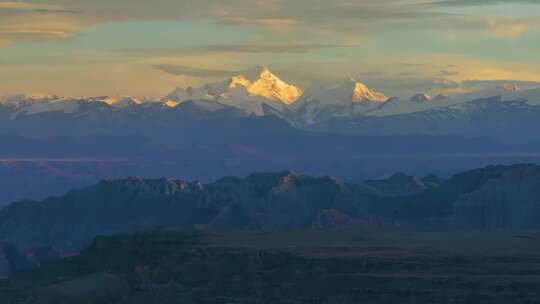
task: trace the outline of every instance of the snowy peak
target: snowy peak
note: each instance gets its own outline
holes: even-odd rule
[[[0,104],[10,107],[18,109],[28,106],[35,102],[47,102],[51,100],[59,99],[59,97],[51,95],[40,95],[18,94],[13,95],[0,96]]]
[[[259,66],[224,81],[212,84],[208,84],[196,89],[190,87],[186,88],[178,87],[166,97],[162,100],[169,107],[177,105],[188,100],[200,100],[215,101],[228,104],[231,106],[243,109],[247,107],[251,107],[250,102],[254,103],[254,107],[260,108],[260,103],[273,103],[280,106],[290,105],[294,103],[302,96],[303,92],[298,87],[288,84],[275,75],[267,68],[263,66]]]
[[[132,106],[139,105],[143,104],[143,101],[136,98],[128,97],[108,97],[103,100],[105,103],[116,108],[124,108]]]
[[[208,95],[209,94],[200,89],[195,89],[191,87],[186,88],[178,86],[178,87],[164,98],[165,103],[169,102],[172,103],[176,102],[178,104],[188,100],[201,99],[207,100],[209,99],[213,99],[213,97]]]
[[[501,89],[506,92],[516,92],[521,91],[521,89],[518,85],[512,84],[504,84],[500,86],[497,88]]]
[[[186,101],[207,101],[218,105],[231,107],[243,110],[247,113],[260,116],[269,113],[282,113],[285,106],[292,104],[297,101],[303,93],[300,89],[292,85],[287,84],[265,67],[257,67],[220,82],[205,85],[199,88],[186,88],[178,87],[166,97],[162,101],[166,107],[174,107]]]
[[[364,115],[383,106],[390,99],[383,94],[370,89],[365,85],[351,78],[336,86],[331,87],[317,86],[313,86],[307,90],[301,102],[298,103],[296,110],[298,116],[297,120],[310,124],[326,120]],[[393,99],[390,103],[396,103]]]
[[[270,100],[282,103],[288,105],[292,104],[298,100],[302,94],[302,91],[298,88],[283,81],[271,72],[268,68],[261,66],[248,71],[244,74],[233,77],[229,80],[228,89],[244,88],[249,94],[266,98]]]
[[[165,100],[174,101],[189,99],[191,96],[193,91],[191,87],[185,88],[178,86],[177,88],[165,97]]]
[[[411,97],[410,100],[411,102],[422,103],[430,101],[433,99],[429,94],[424,93],[420,93]]]
[[[345,94],[353,103],[368,102],[377,102],[382,103],[388,100],[389,98],[383,94],[376,91],[372,90],[362,83],[350,78],[344,82],[337,89],[339,95]]]
[[[51,112],[73,113],[77,112],[84,101],[82,100],[70,98],[57,98],[53,99],[35,99],[30,102],[20,106],[17,110],[12,116],[14,118],[21,114],[26,115],[30,115]]]
[[[371,90],[366,86],[360,82],[356,82],[352,97],[352,101],[355,102],[371,101],[372,102],[384,102],[388,100],[388,97],[381,93]]]
[[[167,100],[163,102],[163,105],[168,108],[172,108],[178,106],[180,103],[177,101],[169,100]]]
[[[254,83],[255,82],[261,78],[266,78],[274,76],[275,77],[271,71],[265,66],[257,66],[253,68],[248,70],[243,73],[242,73],[245,78]]]
[[[251,81],[241,74],[240,76],[235,76],[230,79],[227,87],[229,90],[233,90],[239,88],[243,88],[247,90],[252,86],[252,81]]]
[[[385,103],[389,98],[383,94],[376,91],[372,90],[362,83],[351,78],[334,87],[327,88],[320,86],[311,87],[305,95],[304,99],[308,101],[317,101],[323,104],[344,105],[348,105],[352,103]]]

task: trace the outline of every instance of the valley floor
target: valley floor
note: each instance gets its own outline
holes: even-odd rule
[[[0,284],[0,296],[5,299],[2,303],[207,303],[492,303],[540,303],[540,232],[442,232],[391,230],[356,227],[343,230],[321,231],[236,231],[180,232],[172,230],[97,238],[93,244],[78,255],[66,258],[60,263],[44,266],[38,271],[19,275]]]

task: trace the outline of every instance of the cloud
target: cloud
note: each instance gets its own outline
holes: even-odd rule
[[[99,76],[109,65],[118,64],[112,75],[128,79],[121,85],[129,86],[137,72],[140,77],[157,76],[161,82],[204,83],[206,78],[218,78],[230,75],[243,67],[264,63],[274,66],[299,82],[361,75],[392,92],[426,90],[432,87],[449,86],[462,79],[540,79],[539,67],[533,60],[511,59],[518,55],[505,53],[507,45],[505,40],[536,31],[540,24],[532,11],[519,15],[523,8],[512,11],[514,3],[536,4],[540,1],[442,0],[217,0],[31,0],[4,2],[0,1],[0,47],[29,41],[37,44],[17,48],[4,48],[0,64],[0,76],[11,79],[4,67],[9,64],[22,84],[30,69],[18,73],[16,67],[23,64],[36,70],[46,66],[49,77],[56,78],[55,69],[61,66],[65,72],[65,81],[78,88],[75,79],[82,82],[89,73],[99,85],[94,88],[79,88],[85,92],[108,88],[115,89],[113,81],[101,82]],[[516,40],[515,51],[533,57],[538,44]],[[471,5],[505,4],[510,8],[505,17],[497,9],[472,9]],[[63,91],[65,86],[59,77],[54,83]],[[227,33],[240,33],[234,40]],[[237,25],[223,30],[222,24]],[[131,84],[133,91],[143,89]],[[81,70],[71,73],[80,66],[88,70]],[[156,22],[164,20],[175,20],[180,22]],[[136,39],[128,37],[137,31]],[[41,78],[32,85],[41,85]],[[451,35],[453,42],[444,41]],[[62,44],[55,42],[73,39]],[[156,35],[162,30],[167,35]],[[152,85],[165,86],[155,81]],[[174,26],[184,27],[177,31]]]
[[[37,41],[55,39],[64,39],[72,37],[75,33],[79,31],[84,25],[78,16],[81,12],[74,10],[66,9],[58,5],[33,3],[27,2],[0,2],[0,40],[9,41],[13,43],[24,41]]]
[[[180,83],[184,86],[196,85],[182,76],[172,77],[168,74],[147,67],[130,63],[114,62],[105,64],[97,63],[70,65],[59,64],[54,66],[42,65],[38,66],[26,65],[16,65],[3,67],[0,76],[0,90],[6,94],[11,94],[21,92],[52,94],[74,96],[94,96],[98,95],[125,96],[143,96],[162,97],[171,91]]]
[[[5,39],[0,39],[0,47],[1,47],[13,44],[13,42],[9,40]]]
[[[37,8],[32,11],[35,13],[42,13],[61,14],[81,14],[81,11],[62,9],[51,9],[41,8]]]
[[[114,52],[141,56],[171,56],[175,57],[183,55],[187,55],[236,54],[300,54],[307,53],[313,50],[324,49],[335,49],[353,47],[353,45],[343,44],[308,43],[288,43],[261,41],[248,41],[250,42],[231,44],[212,44],[194,47],[152,48],[138,48],[120,49],[114,50]]]
[[[437,75],[437,77],[448,77],[460,75],[458,71],[446,70],[441,70]]]
[[[0,39],[10,40],[15,42],[22,41],[36,40],[53,39],[63,39],[71,37],[75,33],[80,30],[81,24],[71,18],[64,18],[57,16],[51,16],[47,15],[40,18],[27,18],[11,17],[3,18],[0,24]]]
[[[456,15],[444,12],[434,11],[415,5],[409,4],[405,1],[357,1],[337,0],[333,1],[311,0],[283,1],[273,1],[274,5],[267,9],[261,10],[246,8],[241,10],[229,9],[222,9],[214,18],[220,22],[245,26],[261,27],[276,31],[291,33],[296,32],[300,37],[305,34],[332,37],[339,40],[341,38],[350,41],[354,35],[361,35],[366,36],[390,28],[400,28],[414,24],[418,27],[422,20],[441,18]]]
[[[421,77],[414,75],[397,75],[395,76],[389,76],[372,78],[366,77],[361,80],[369,86],[381,91],[390,96],[395,96],[404,99],[408,99],[409,97],[421,92],[438,94],[440,92],[445,92],[455,90],[461,87],[461,83],[446,79],[437,78]]]
[[[55,31],[67,33],[66,37],[70,37],[85,27],[100,23],[130,20],[188,20],[221,24],[234,24],[242,27],[269,30],[274,33],[261,33],[265,39],[269,37],[275,40],[279,36],[285,43],[306,37],[317,38],[325,37],[329,41],[355,43],[379,32],[390,29],[401,29],[410,27],[425,28],[428,21],[430,28],[443,27],[461,28],[482,26],[486,28],[486,23],[465,21],[462,14],[446,11],[443,7],[495,4],[507,2],[500,0],[444,0],[440,1],[402,0],[365,0],[361,1],[339,0],[330,1],[324,0],[200,0],[196,1],[186,0],[153,0],[151,3],[145,0],[29,0],[25,2],[0,2],[0,28],[5,25],[4,16],[17,15],[19,20],[31,19],[36,20],[35,31],[49,32],[46,26],[40,27],[39,19],[44,15],[71,15],[71,22],[79,26]],[[507,26],[487,25],[491,32],[497,36],[504,37],[515,36],[527,30],[521,23]],[[520,3],[539,4],[540,0],[519,0],[512,3]],[[302,46],[296,46],[299,51]]]
[[[8,13],[12,14],[33,12],[34,13],[39,13],[68,14],[79,14],[82,12],[75,10],[65,9],[61,6],[48,4],[41,4],[26,2],[0,2],[0,13]]]
[[[36,8],[35,4],[22,2],[0,2],[0,10],[32,10]]]
[[[202,22],[234,24],[248,28],[264,29],[282,33],[285,42],[307,36],[323,36],[350,41],[357,41],[354,36],[360,34],[365,35],[381,27],[395,26],[403,21],[439,17],[447,14],[440,12],[433,12],[410,5],[403,1],[392,1],[370,0],[353,2],[346,0],[325,1],[321,0],[297,0],[293,1],[277,0],[268,1],[250,0],[155,0],[151,2],[140,0],[92,0],[30,0],[26,2],[0,2],[0,28],[5,24],[2,14],[17,15],[19,20],[36,19],[36,14],[45,15],[72,15],[72,22],[80,25],[79,29],[99,23],[132,20],[189,20]],[[41,30],[39,23],[34,26]],[[263,33],[266,37],[273,34]],[[67,31],[71,36],[75,32]]]
[[[241,44],[221,45],[210,45],[201,49],[208,51],[217,52],[227,52],[250,53],[305,53],[313,49],[330,48],[346,47],[346,45],[315,44],[291,43],[276,43],[254,42]]]
[[[513,38],[518,37],[524,34],[528,29],[529,25],[523,22],[508,23],[504,23],[495,21],[491,21],[488,26],[489,32],[497,37],[502,38]]]
[[[405,67],[424,67],[428,65],[428,63],[424,62],[403,62],[399,64]]]
[[[367,38],[388,29],[426,28],[426,22],[430,28],[486,27],[485,23],[464,22],[463,14],[431,9],[437,7],[468,5],[469,1],[477,4],[491,2],[478,0],[464,1],[431,1],[422,3],[417,0],[365,0],[361,1],[339,0],[297,0],[293,1],[281,0],[153,0],[151,3],[145,0],[29,0],[25,2],[0,2],[0,39],[5,38],[6,17],[17,16],[18,22],[10,21],[11,32],[26,32],[28,25],[20,24],[27,20],[37,21],[32,27],[33,36],[24,35],[23,40],[56,37],[71,37],[84,28],[101,23],[108,23],[129,20],[187,20],[220,24],[233,24],[248,29],[260,29],[261,41],[281,39],[281,46],[276,43],[265,48],[275,53],[302,53],[314,48],[325,48],[324,43],[317,42],[303,45],[293,42],[308,38],[312,41],[326,40],[327,44],[360,44]],[[506,37],[522,33],[525,29],[521,23],[508,27],[490,25],[486,26],[495,36]],[[209,45],[208,49],[254,53],[265,53],[264,49],[246,45],[237,45],[225,47]],[[51,29],[40,19],[47,19],[46,14],[62,18],[67,27]],[[538,3],[538,1],[519,1],[529,3]],[[18,37],[10,37],[13,41],[18,41]],[[67,18],[71,24],[66,23]]]
[[[516,85],[523,88],[534,88],[539,86],[540,82],[536,81],[527,81],[511,79],[507,79],[503,80],[466,80],[462,82],[464,87],[471,89],[480,89],[500,87],[509,84]]]
[[[365,78],[380,78],[388,76],[388,73],[387,73],[380,71],[366,71],[368,72],[364,72],[360,73],[360,79]]]
[[[438,1],[432,1],[424,3],[424,5],[435,6],[458,6],[456,7],[473,6],[496,5],[503,4],[509,4],[510,1],[506,0],[440,0]],[[540,0],[511,0],[512,4],[540,4]]]
[[[169,74],[176,75],[181,75],[185,76],[201,78],[212,77],[228,77],[233,75],[239,71],[232,71],[216,69],[207,69],[197,68],[186,66],[181,65],[165,64],[159,64],[157,65],[153,65],[154,69],[162,71]]]
[[[432,94],[442,94],[446,95],[461,94],[473,93],[485,90],[490,90],[507,86],[517,86],[523,89],[532,89],[540,87],[540,82],[530,81],[526,81],[511,79],[501,79],[499,80],[466,80],[455,82],[453,86],[449,86],[446,88],[433,89]]]

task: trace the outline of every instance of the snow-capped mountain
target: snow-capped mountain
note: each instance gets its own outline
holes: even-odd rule
[[[361,103],[365,102],[378,103],[384,102],[388,100],[388,97],[383,94],[370,89],[365,85],[353,79],[351,79],[343,85],[345,85],[344,89],[348,90],[351,87],[353,87],[352,99],[353,103]]]
[[[261,66],[246,72],[245,74],[233,77],[227,81],[227,89],[218,95],[228,94],[230,90],[234,90],[237,88],[241,88],[250,94],[250,95],[262,97],[282,104],[289,105],[294,103],[302,96],[303,92],[298,87],[286,83],[276,76],[268,68]]]
[[[184,88],[179,86],[173,91],[164,98],[163,101],[167,106],[172,107],[189,100],[212,100],[216,98],[210,95],[203,90],[190,87]]]
[[[456,103],[443,106],[439,106],[412,112],[396,113],[385,115],[365,115],[346,118],[322,121],[310,126],[310,129],[335,133],[347,133],[362,134],[371,136],[402,135],[416,135],[420,134],[460,136],[472,138],[480,138],[509,143],[535,141],[534,136],[530,131],[540,128],[540,105],[534,105],[523,99],[509,100],[496,96],[460,103]],[[407,103],[411,101],[397,101],[396,105]]]
[[[4,96],[0,98],[0,104],[9,109],[9,118],[15,119],[21,116],[28,116],[40,114],[51,113],[69,114],[76,115],[95,110],[102,111],[110,111],[110,112],[127,110],[138,106],[142,107],[149,104],[149,100],[130,97],[112,97],[108,96],[92,97],[74,97],[42,96],[18,94],[11,96]]]
[[[54,112],[73,113],[78,110],[81,102],[77,100],[60,98],[61,99],[47,100],[38,100],[33,102],[17,111],[16,114],[23,113],[29,115],[41,113],[46,112]]]
[[[11,117],[14,118],[20,115],[31,115],[49,112],[73,113],[78,110],[83,100],[69,97],[45,96],[18,94],[19,95],[7,96],[2,97],[0,102],[11,110]]]
[[[182,119],[189,119],[188,113],[196,113],[197,117],[208,116],[215,117],[232,113],[238,117],[251,116],[275,116],[286,120],[296,126],[307,128],[318,128],[328,122],[336,123],[331,129],[340,129],[339,125],[349,124],[355,120],[386,118],[391,122],[385,128],[406,117],[427,115],[431,121],[439,121],[436,117],[453,117],[471,112],[475,115],[492,115],[496,111],[508,112],[510,108],[515,107],[517,112],[531,110],[522,105],[540,106],[540,88],[532,89],[522,89],[514,85],[501,85],[479,91],[454,94],[450,96],[438,95],[434,97],[427,92],[417,94],[408,99],[389,98],[384,94],[376,91],[354,79],[348,79],[336,85],[312,86],[304,92],[299,88],[285,82],[265,67],[257,67],[220,82],[207,84],[199,88],[177,88],[163,99],[158,100],[130,97],[62,97],[51,95],[17,95],[0,97],[0,119],[14,119],[47,113],[54,113],[54,117],[61,115],[76,117],[85,115],[93,117],[97,120],[100,115],[110,121],[130,119],[137,116],[150,120],[163,120],[165,116],[173,120],[181,114]],[[506,103],[504,107],[492,107],[489,102],[479,103],[491,109],[489,114],[479,111],[477,100],[496,100],[491,97],[500,97],[501,101],[520,101],[520,103]]]
[[[118,109],[122,108],[126,108],[132,106],[140,105],[146,102],[145,101],[137,98],[131,97],[104,97],[102,98],[97,98],[96,100],[102,101],[111,106]]]
[[[381,93],[370,89],[364,84],[359,82],[354,79],[350,78],[338,85],[328,88],[323,86],[313,87],[306,91],[302,99],[303,102],[307,102],[318,101],[328,105],[332,104],[345,105],[364,103],[370,103],[379,104],[388,100],[388,97]]]
[[[269,115],[281,116],[287,106],[277,101],[271,100],[261,96],[251,95],[244,87],[238,86],[230,89],[225,93],[220,94],[215,100],[224,105],[240,109],[244,111],[248,114],[260,116]]]
[[[270,114],[283,113],[286,106],[293,104],[302,96],[302,90],[295,86],[288,84],[275,75],[266,67],[260,66],[220,82],[206,85],[200,88],[183,88],[179,87],[162,100],[169,106],[173,106],[189,100],[199,100],[214,101],[232,107],[238,108],[243,110],[250,114],[259,115],[266,115]]]
[[[351,78],[338,85],[329,88],[322,86],[312,87],[306,91],[295,107],[298,118],[303,122],[314,123],[318,121],[340,117],[349,117],[366,113],[379,107],[389,99],[388,97],[383,94],[369,88],[365,85]]]
[[[406,100],[402,100],[395,97],[389,99],[379,106],[364,113],[367,116],[386,116],[417,112],[426,110],[442,106],[445,106],[456,103],[453,99],[440,95],[433,97],[426,93],[419,93]]]
[[[43,102],[52,100],[60,98],[52,95],[40,95],[18,94],[14,95],[10,95],[0,96],[0,104],[7,107],[14,109],[20,109],[26,106],[28,106],[35,102]]]
[[[433,99],[429,94],[425,93],[419,93],[413,96],[409,99],[411,102],[415,102],[422,103],[431,101]]]
[[[413,96],[409,100],[390,99],[379,107],[363,113],[368,116],[379,117],[405,114],[421,112],[451,107],[472,108],[468,105],[478,100],[494,100],[499,97],[502,101],[514,101],[519,100],[523,101],[528,105],[540,105],[540,88],[524,90],[515,85],[508,84],[471,92],[467,92],[448,96],[440,94],[434,97],[426,93],[420,93]]]

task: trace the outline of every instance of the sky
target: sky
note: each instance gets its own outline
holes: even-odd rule
[[[419,92],[459,92],[502,83],[536,85],[540,78],[540,0],[216,0],[58,0],[0,1],[0,95],[21,93],[90,96],[112,95],[162,97],[177,86],[196,86],[219,80],[256,65],[265,65],[282,78],[303,88],[319,82],[334,82],[353,77],[390,96],[406,97]]]

